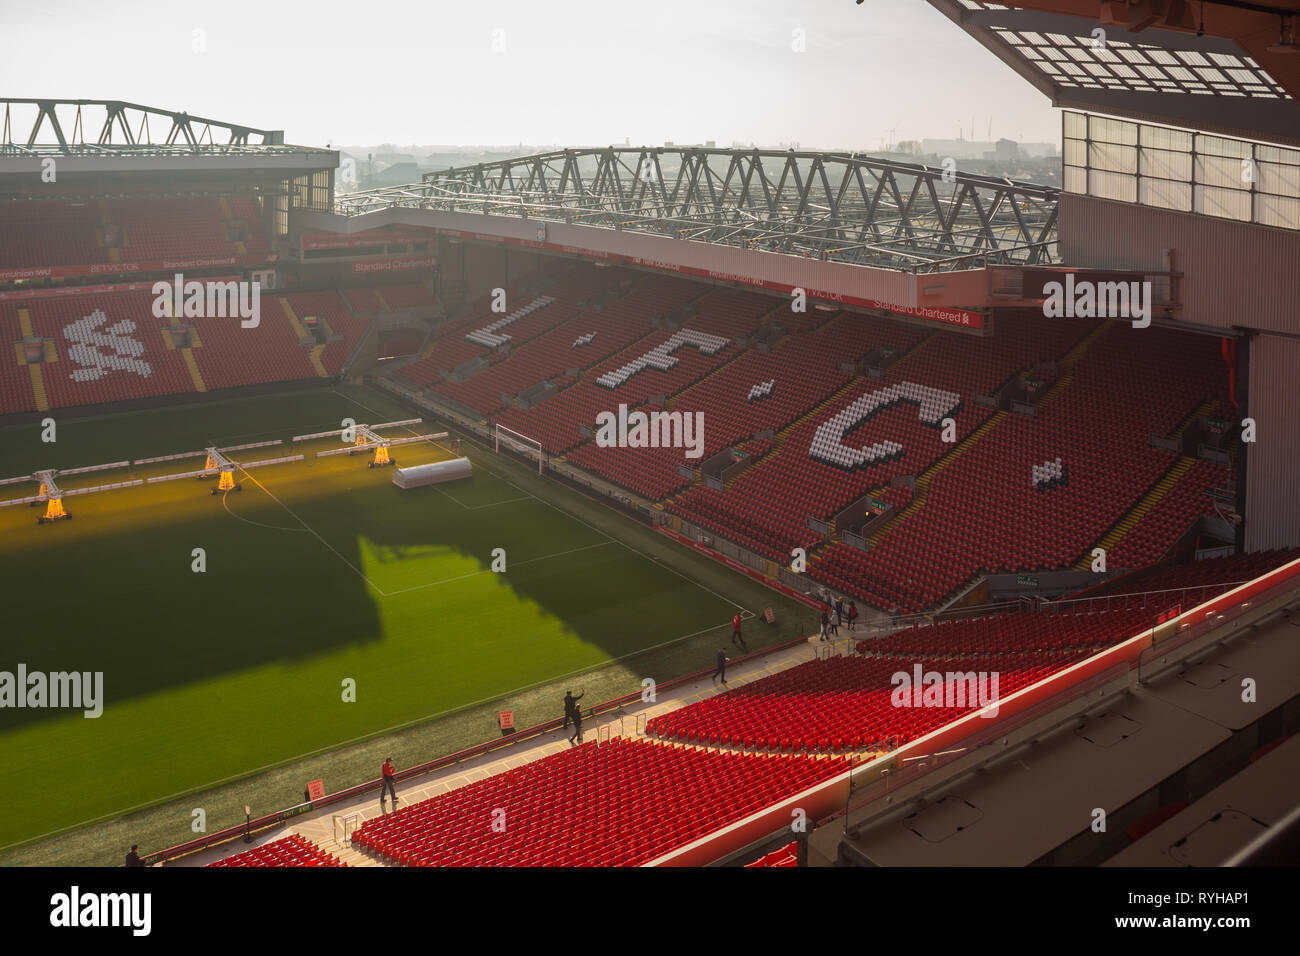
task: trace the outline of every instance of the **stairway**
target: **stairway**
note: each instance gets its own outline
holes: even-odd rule
[[[1195,459],[1182,455],[1171,468],[1115,526],[1111,528],[1096,546],[1108,552],[1141,521],[1144,516],[1179,482],[1195,463]],[[1073,566],[1073,570],[1080,571],[1090,570],[1092,566],[1092,548]]]
[[[917,477],[912,501],[899,513],[869,537],[868,541],[873,548],[900,523],[919,511],[924,506],[931,480],[982,438],[990,431],[1008,417],[1008,412],[998,411]]]
[[[43,377],[43,367],[41,363],[27,364],[21,343],[16,343],[16,349],[19,362],[26,365],[30,378],[35,403],[38,411],[46,411],[50,407]],[[36,337],[27,308],[19,308],[18,313],[20,331],[24,339]],[[53,340],[46,340],[44,344],[45,362],[52,362],[58,360]]]
[[[382,862],[368,853],[353,847],[349,844],[341,843],[331,836],[324,839],[314,841],[321,849],[333,855],[349,867],[385,867],[389,865]]]

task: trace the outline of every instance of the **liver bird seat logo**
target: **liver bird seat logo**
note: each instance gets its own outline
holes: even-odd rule
[[[72,343],[68,353],[70,359],[81,367],[70,372],[74,381],[83,382],[97,380],[114,371],[131,371],[147,379],[152,373],[152,365],[141,358],[145,349],[144,344],[130,335],[136,328],[136,323],[126,318],[100,331],[109,318],[103,310],[96,311],[68,325],[63,330],[65,338]]]

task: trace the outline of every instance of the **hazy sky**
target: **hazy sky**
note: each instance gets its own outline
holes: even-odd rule
[[[923,0],[703,0],[405,0],[296,3],[168,0],[51,0],[39,3],[0,0],[0,87],[6,96],[128,100],[259,127],[285,129],[287,142],[305,144],[559,143],[577,145],[679,142],[797,142],[809,147],[879,148],[884,141],[930,137],[986,139],[991,119],[993,137],[1059,142],[1059,118],[1046,99]],[[803,31],[807,49],[795,53],[796,31]]]

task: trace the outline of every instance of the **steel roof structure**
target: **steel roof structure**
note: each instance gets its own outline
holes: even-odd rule
[[[133,173],[157,171],[243,171],[251,168],[281,170],[331,170],[337,167],[337,152],[323,148],[285,144],[283,131],[263,129],[119,100],[0,98],[0,172],[28,176],[53,159],[62,173]]]
[[[552,151],[427,174],[420,183],[376,189],[336,197],[334,211],[348,218],[390,208],[416,208],[565,222],[801,256],[819,260],[917,272],[976,268],[988,264],[1037,265],[1055,262],[1057,190],[1040,185],[846,153],[681,147],[609,147]]]
[[[1300,144],[1300,57],[1294,54],[1300,7],[1298,0],[1264,4],[1230,0],[1207,0],[1196,4],[1173,0],[1020,0],[1014,7],[976,0],[927,0],[1051,100],[1052,105],[1287,144]]]

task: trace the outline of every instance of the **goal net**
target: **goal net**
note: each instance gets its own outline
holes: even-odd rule
[[[530,461],[535,458],[539,476],[543,473],[545,454],[541,443],[537,440],[497,423],[495,427],[495,450],[499,453],[504,445],[508,450],[521,454]]]

